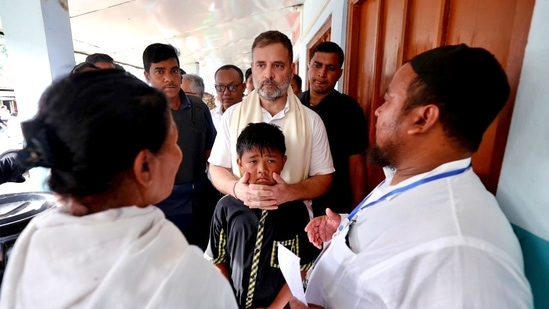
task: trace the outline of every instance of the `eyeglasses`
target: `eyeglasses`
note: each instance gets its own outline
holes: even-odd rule
[[[221,85],[215,85],[215,88],[217,92],[225,92],[226,88],[227,89],[231,92],[233,92],[237,91],[240,85],[227,85],[229,86]]]
[[[189,92],[184,92],[188,95],[192,95],[193,96],[200,97],[200,95],[198,93],[194,92],[193,92],[187,91]]]

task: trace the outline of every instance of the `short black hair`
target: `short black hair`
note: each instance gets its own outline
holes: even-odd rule
[[[20,124],[27,144],[18,154],[18,159],[25,167],[41,166],[51,168],[48,184],[52,191],[65,196],[83,197],[105,192],[116,187],[120,175],[131,168],[138,153],[146,149],[156,153],[160,150],[168,135],[170,123],[168,104],[163,93],[130,74],[119,70],[97,70],[68,76],[50,85],[40,98],[38,112],[34,119]]]
[[[476,151],[481,143],[484,132],[493,121],[504,106],[510,96],[510,87],[507,76],[503,68],[496,58],[486,49],[459,44],[438,47],[424,52],[412,58],[409,62],[417,76],[409,85],[407,92],[408,99],[404,108],[405,112],[422,105],[435,104],[440,110],[440,120],[447,135],[468,151]]]
[[[245,80],[246,82],[251,75],[252,75],[252,69],[250,68],[248,68],[245,73]]]
[[[240,80],[240,83],[244,83],[246,79],[244,79],[244,76],[241,69],[236,66],[232,64],[227,64],[222,66],[215,71],[214,78],[216,77],[219,71],[224,70],[229,70],[231,69],[237,72],[239,76]]]
[[[337,53],[339,59],[340,69],[343,65],[344,59],[344,53],[340,46],[337,44],[328,40],[317,45],[313,50],[312,56],[314,56],[317,52],[328,53]]]
[[[106,54],[100,53],[95,53],[87,56],[85,60],[87,62],[93,63],[94,64],[98,62],[104,62],[113,63],[114,65],[114,61],[112,57]]]
[[[286,148],[284,135],[277,125],[261,122],[259,123],[249,123],[240,134],[237,140],[236,149],[238,158],[241,158],[244,152],[254,150],[252,149],[257,149],[261,152],[266,151],[278,151],[283,157],[286,152]]]
[[[296,82],[300,90],[301,88],[302,90],[302,80],[300,76],[296,74],[295,75],[294,73],[293,78]]]
[[[149,72],[152,63],[156,63],[170,59],[174,57],[177,61],[178,66],[180,65],[179,58],[179,51],[173,46],[169,44],[155,43],[145,47],[147,48],[144,50],[142,58],[143,58],[144,71]],[[182,69],[182,74],[185,74]]]

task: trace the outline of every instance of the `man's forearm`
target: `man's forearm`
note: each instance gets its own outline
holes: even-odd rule
[[[270,308],[285,308],[285,307],[289,302],[292,297],[292,294],[287,284],[285,283],[279,292],[274,300],[269,307]]]
[[[331,184],[333,176],[331,173],[326,175],[318,175],[312,176],[305,180],[301,182],[294,184],[288,185],[288,201],[301,200],[308,200],[316,198],[327,192]]]
[[[234,183],[238,180],[232,173],[229,169],[215,165],[211,164],[209,166],[209,172],[212,183],[216,189],[224,194],[233,194],[232,190],[233,190]]]
[[[229,269],[226,263],[218,263],[220,264],[215,264],[215,266],[230,283],[231,281],[231,276],[229,270]]]

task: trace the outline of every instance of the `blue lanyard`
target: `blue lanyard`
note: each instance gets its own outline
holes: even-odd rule
[[[406,191],[416,187],[436,180],[449,177],[463,173],[471,167],[471,163],[467,167],[446,172],[428,177],[417,181],[410,184],[393,190],[387,193],[378,199],[374,201],[367,203],[366,202],[375,190],[375,189],[358,205],[355,208],[348,216],[348,222],[351,222],[358,212],[363,209],[374,205],[380,202],[385,200],[390,197],[395,195]],[[341,224],[338,229],[340,231],[345,227]],[[379,184],[382,185],[384,181]]]

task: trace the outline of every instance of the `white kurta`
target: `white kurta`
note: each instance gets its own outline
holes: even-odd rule
[[[500,209],[494,197],[484,187],[475,173],[470,169],[461,174],[423,184],[364,209],[356,218],[356,223],[338,233],[311,273],[307,295],[307,301],[329,308],[502,308],[532,308],[533,302],[529,284],[524,275],[521,249],[509,223]],[[416,176],[395,186],[382,185],[374,191],[368,200],[373,201],[389,192],[430,176],[466,167],[470,164],[470,158],[445,164],[428,173]],[[387,175],[386,185],[391,182],[392,175]],[[345,242],[347,230],[350,248]]]
[[[54,209],[33,219],[19,237],[11,254],[2,285],[0,308],[195,308],[237,308],[230,284],[223,277],[203,256],[199,248],[189,245],[184,237],[174,225],[165,219],[163,213],[156,207],[150,206],[145,208],[123,207],[77,218],[67,213],[67,208]]]
[[[219,131],[219,126],[221,122],[223,114],[222,110],[221,109],[221,105],[217,105],[216,107],[210,110],[210,112],[212,117],[212,121],[217,132],[218,129]],[[222,103],[217,103],[220,104]]]
[[[325,128],[321,118],[312,110],[305,108],[311,128],[312,137],[309,176],[322,175],[333,173],[334,169]],[[211,164],[231,169],[233,162],[237,159],[233,157],[233,148],[236,149],[236,140],[231,140],[230,133],[232,115],[236,106],[242,103],[238,103],[228,108],[223,115],[221,123],[217,130],[217,134],[208,162]],[[269,112],[262,108],[263,122],[270,123],[281,126],[284,117],[289,108],[287,102],[285,108],[272,117]],[[297,138],[290,136],[285,136],[286,139]]]

